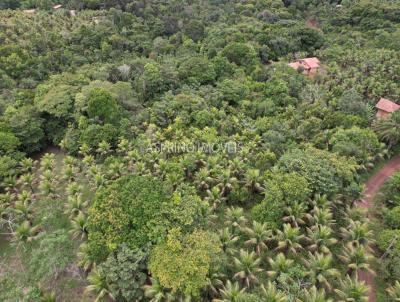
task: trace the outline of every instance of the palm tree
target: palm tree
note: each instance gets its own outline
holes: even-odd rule
[[[302,249],[302,245],[300,243],[305,237],[306,236],[302,235],[300,229],[296,227],[295,228],[293,227],[289,224],[284,224],[283,227],[283,231],[277,229],[277,233],[276,238],[278,241],[278,245],[276,249],[277,250],[283,250],[287,253],[286,254],[290,253],[297,254],[298,251]]]
[[[88,205],[88,201],[83,201],[82,197],[79,193],[75,195],[69,196],[67,202],[64,207],[65,207],[65,209],[64,213],[69,216],[70,220],[71,219],[75,217],[84,212]]]
[[[260,288],[261,290],[261,295],[263,299],[263,301],[272,302],[287,302],[288,300],[287,296],[281,292],[277,290],[275,285],[269,281],[268,282],[266,287],[262,284]]]
[[[261,259],[256,256],[258,255],[254,252],[249,252],[242,249],[239,252],[239,257],[234,257],[234,267],[236,272],[233,278],[241,280],[244,285],[248,288],[253,284],[258,283],[258,279],[257,275],[264,270],[260,268]]]
[[[50,171],[53,170],[55,162],[55,155],[51,153],[46,153],[41,159],[40,163],[40,167],[41,171],[50,170]]]
[[[85,292],[86,293],[93,293],[96,297],[95,301],[93,302],[98,302],[106,299],[110,299],[115,302],[115,298],[112,292],[111,287],[107,281],[105,276],[102,270],[95,265],[90,273],[87,278],[90,284],[86,287]]]
[[[222,196],[221,197],[221,193],[219,187],[215,186],[210,190],[208,190],[206,191],[207,197],[206,195],[205,199],[211,207],[213,211],[215,211],[221,203],[225,202],[226,198]]]
[[[360,245],[366,248],[372,240],[373,233],[372,232],[369,228],[368,224],[366,222],[354,221],[350,219],[349,221],[349,225],[345,227],[340,228],[341,234],[344,239],[348,242],[349,242],[355,246]]]
[[[239,302],[242,295],[245,292],[246,288],[240,289],[240,287],[238,283],[233,283],[233,285],[229,279],[227,282],[219,292],[220,294],[220,299],[214,299],[213,302]]]
[[[70,234],[72,235],[73,239],[77,239],[78,237],[81,241],[87,238],[88,231],[87,228],[87,218],[81,211],[78,215],[71,220],[71,227]]]
[[[340,289],[335,289],[335,293],[337,294],[339,298],[338,302],[346,302],[350,301],[355,302],[368,302],[368,291],[369,287],[363,281],[359,282],[357,276],[354,280],[348,275],[346,275],[346,278],[339,281],[340,285]]]
[[[175,301],[175,296],[169,291],[162,287],[158,280],[154,278],[150,278],[151,282],[151,285],[147,285],[143,286],[144,292],[146,297],[150,299],[149,301],[152,302],[170,302]]]
[[[268,261],[270,265],[270,269],[271,270],[267,271],[267,275],[272,278],[275,279],[279,278],[280,275],[288,273],[288,272],[293,265],[294,263],[295,262],[291,259],[287,259],[283,253],[279,253],[274,259],[268,257]]]
[[[31,222],[29,221],[24,221],[16,228],[13,234],[13,241],[21,243],[29,243],[39,238],[40,233],[41,229],[41,226],[39,225],[32,226]]]
[[[314,209],[309,213],[305,214],[312,225],[324,225],[332,227],[334,223],[333,215],[330,209],[326,207],[322,208],[318,207],[314,207]]]
[[[326,254],[330,254],[330,247],[338,242],[337,241],[333,236],[333,232],[332,229],[328,226],[321,225],[317,225],[312,228],[313,229],[307,228],[307,231],[308,235],[307,239],[310,243],[310,245],[308,249],[313,252],[318,252]]]
[[[111,150],[111,146],[108,142],[103,140],[98,145],[98,147],[96,151],[98,153],[102,156],[105,157]]]
[[[262,178],[260,175],[260,170],[256,169],[248,169],[245,174],[244,177],[244,183],[245,187],[249,190],[251,194],[255,194],[260,193],[263,191],[262,185],[261,187]]]
[[[239,229],[243,227],[246,224],[247,220],[244,214],[243,208],[237,207],[230,207],[226,210],[225,219],[225,224],[231,228],[234,233]]]
[[[235,245],[237,241],[238,241],[240,237],[235,235],[231,233],[230,229],[228,227],[221,230],[219,230],[219,236],[222,248],[223,251],[229,255],[234,253],[235,251]]]
[[[117,151],[120,155],[124,156],[130,151],[132,147],[130,143],[127,139],[123,138],[121,138],[117,146]]]
[[[300,299],[295,300],[298,302],[333,302],[333,300],[326,297],[326,294],[324,289],[317,289],[316,286],[313,286],[309,289],[304,289],[303,294],[300,301]]]
[[[389,119],[381,119],[374,123],[373,126],[374,131],[375,131],[380,139],[388,144],[389,149],[390,149],[395,146],[400,142],[400,111],[397,111],[392,114]]]
[[[290,206],[286,207],[285,208],[285,217],[284,215],[283,220],[285,223],[289,223],[296,227],[300,227],[298,226],[301,225],[305,224],[304,217],[305,219],[306,213],[306,206],[304,203],[300,202],[296,202]]]
[[[20,165],[23,173],[28,173],[32,172],[34,164],[35,163],[33,159],[26,157],[28,158],[25,158],[20,161]]]
[[[209,293],[213,296],[217,296],[219,292],[219,289],[224,285],[223,280],[227,278],[226,277],[224,274],[217,271],[213,272],[211,272],[210,275],[208,279],[208,283],[207,287],[208,293]]]
[[[77,263],[79,267],[83,268],[84,271],[87,272],[93,267],[94,263],[90,255],[89,247],[86,242],[84,242],[80,244],[78,253],[77,254],[78,259],[78,263]]]
[[[400,301],[400,282],[396,280],[394,285],[387,288],[386,290],[390,299],[391,302],[396,302]]]
[[[310,278],[314,285],[318,287],[322,286],[326,288],[329,292],[332,288],[331,284],[331,280],[337,277],[340,277],[340,272],[336,269],[332,267],[332,255],[325,255],[317,253],[312,255],[309,251],[309,259],[304,261],[307,268],[309,269],[308,274]]]
[[[34,177],[32,173],[27,172],[27,173],[21,175],[19,179],[19,183],[28,188],[32,192],[34,191],[33,186],[34,181]]]
[[[79,184],[76,182],[71,182],[67,184],[66,191],[67,195],[72,197],[79,194],[83,191],[83,187]]]
[[[229,169],[222,169],[224,170],[220,171],[217,177],[217,186],[219,186],[221,190],[221,195],[225,197],[232,191],[237,181],[235,177],[231,175],[231,173]]]
[[[210,171],[206,168],[201,168],[195,175],[194,183],[196,186],[198,190],[203,191],[208,190],[213,181],[213,180],[210,176]]]
[[[366,252],[362,246],[358,246],[354,247],[350,242],[343,250],[342,254],[337,256],[343,263],[347,265],[349,275],[356,275],[359,270],[365,270],[370,273],[375,274],[370,268],[369,264],[373,257]]]
[[[268,248],[266,243],[271,237],[271,230],[269,230],[267,224],[265,223],[258,223],[257,221],[253,221],[252,228],[246,227],[243,230],[246,234],[249,239],[245,241],[245,245],[254,246],[257,253],[259,256],[261,253],[261,251]]]
[[[14,213],[19,217],[17,218],[21,218],[25,220],[29,220],[29,221],[33,219],[33,209],[31,204],[29,200],[17,200],[14,205],[14,210],[13,208]]]

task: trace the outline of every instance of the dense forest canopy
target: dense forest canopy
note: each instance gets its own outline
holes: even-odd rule
[[[400,105],[400,2],[387,0],[168,0],[1,0],[0,9],[0,301],[213,301],[240,302],[273,301],[365,301],[374,293],[376,301],[398,301],[400,297],[400,185],[400,177],[397,173],[384,186],[377,208],[367,213],[354,202],[363,198],[363,182],[384,160],[400,152],[400,109],[382,119],[377,119],[375,106],[381,97]],[[317,57],[321,65],[312,75],[304,67],[292,68],[287,63]],[[366,276],[377,275],[373,284],[364,281]]]

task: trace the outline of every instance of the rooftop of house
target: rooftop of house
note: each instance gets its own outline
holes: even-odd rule
[[[53,6],[53,9],[58,9],[62,7],[62,5],[60,4]]]
[[[310,58],[308,58],[300,59],[294,62],[287,64],[291,67],[295,69],[297,69],[301,66],[307,69],[319,68],[320,66],[320,62],[318,58],[314,57]]]
[[[378,102],[375,107],[380,110],[390,113],[394,112],[400,109],[400,105],[397,104],[390,100],[383,98],[381,98]]]

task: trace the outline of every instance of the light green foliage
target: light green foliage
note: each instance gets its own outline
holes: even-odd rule
[[[94,88],[90,93],[88,99],[88,105],[86,110],[89,118],[95,119],[105,123],[114,123],[118,121],[119,115],[119,108],[116,102],[113,98],[111,94],[106,90],[101,88]]]
[[[385,221],[388,226],[394,229],[400,229],[400,206],[396,206],[388,211],[385,216]]]
[[[266,176],[268,177],[265,184],[265,197],[263,201],[252,209],[253,218],[258,221],[267,223],[270,227],[275,228],[281,225],[285,206],[292,206],[295,202],[305,203],[311,192],[307,180],[299,174],[294,172],[285,174],[285,173],[276,172]]]
[[[132,249],[139,248],[144,245],[149,241],[156,242],[164,238],[166,230],[166,220],[162,215],[161,210],[168,200],[164,186],[161,182],[151,177],[129,176],[117,180],[108,187],[99,190],[89,212],[89,245],[91,252],[93,258],[97,260],[105,259],[109,252],[115,250],[119,244],[125,243]]]
[[[127,301],[130,301],[136,299],[140,300],[143,299],[143,292],[142,287],[145,283],[147,276],[145,272],[147,265],[147,261],[149,254],[149,248],[146,247],[138,250],[131,250],[123,243],[119,248],[109,255],[107,259],[101,266],[108,282],[116,287],[117,296]]]
[[[13,133],[7,132],[0,132],[0,155],[6,155],[11,154],[16,151],[19,145],[21,144],[19,140]]]
[[[73,247],[73,243],[70,239],[67,232],[64,230],[58,230],[53,233],[47,234],[40,240],[37,247],[33,249],[29,261],[29,268],[33,281],[45,282],[46,280],[50,280],[54,278],[73,261],[72,253]]]
[[[372,130],[368,129],[362,129],[358,127],[353,127],[349,129],[339,129],[332,137],[330,142],[332,145],[332,150],[343,156],[354,157],[359,164],[365,164],[369,162],[378,152],[379,154],[380,145],[379,141],[376,135]]]
[[[35,106],[39,112],[45,112],[58,118],[69,119],[73,108],[73,103],[74,87],[69,85],[61,84],[55,87],[48,84],[42,84],[37,87],[37,91],[35,95]]]
[[[178,70],[179,76],[185,83],[197,85],[212,83],[216,76],[213,65],[206,58],[200,57],[190,57],[192,58],[185,59],[180,65]]]
[[[160,281],[161,285],[174,291],[184,293],[185,295],[197,297],[200,289],[204,287],[208,282],[207,277],[211,269],[218,263],[220,250],[218,237],[214,234],[205,231],[197,230],[190,234],[183,234],[177,229],[172,229],[166,238],[166,242],[156,245],[151,254],[149,266],[151,273]]]
[[[355,174],[355,163],[342,157],[338,157],[326,151],[309,148],[305,150],[295,149],[283,155],[278,162],[278,168],[283,171],[288,172],[296,172],[303,176],[308,181],[310,189],[315,193],[321,193],[331,196],[337,193],[341,187],[348,185],[352,182]]]

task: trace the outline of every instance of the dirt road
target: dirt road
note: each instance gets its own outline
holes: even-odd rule
[[[356,206],[368,209],[372,207],[374,199],[384,183],[392,176],[395,172],[400,170],[400,156],[396,156],[382,167],[378,172],[369,179],[365,185],[364,194],[364,199],[361,201],[356,203]],[[370,287],[370,291],[369,295],[368,302],[376,302],[376,290],[374,278],[374,275],[365,271],[360,271],[358,275],[359,279],[365,282]]]

